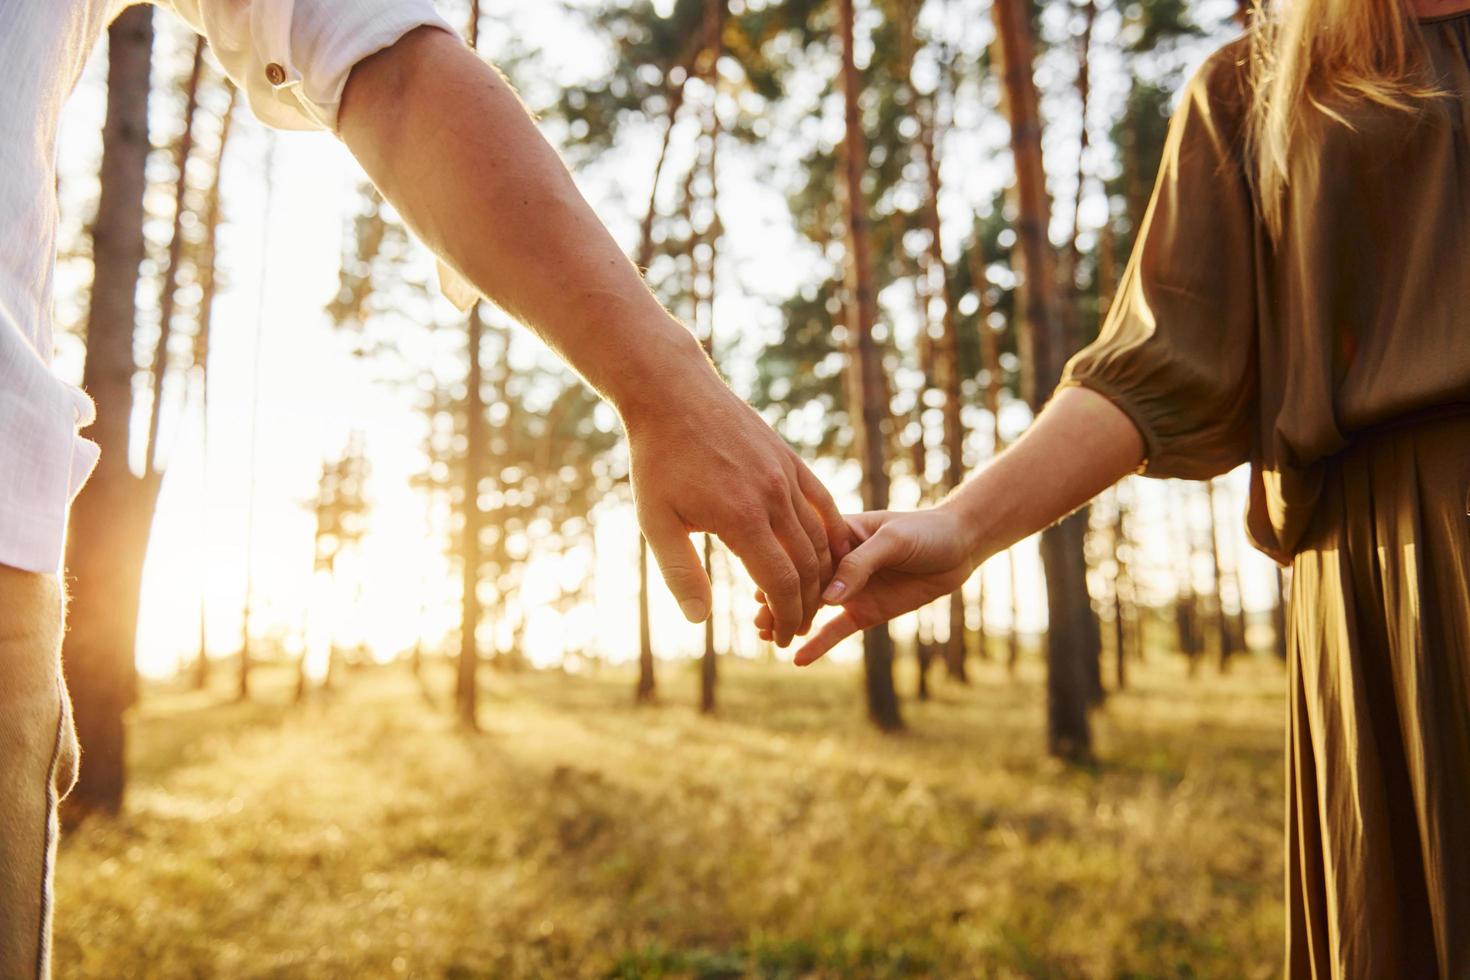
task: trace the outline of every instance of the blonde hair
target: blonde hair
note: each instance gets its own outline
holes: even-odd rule
[[[1281,233],[1285,195],[1294,151],[1320,137],[1324,125],[1338,124],[1354,128],[1342,111],[1347,105],[1368,103],[1406,112],[1417,111],[1419,101],[1442,93],[1426,81],[1423,45],[1418,23],[1405,0],[1280,0],[1269,9],[1256,0],[1250,31],[1252,97],[1247,128],[1247,147],[1254,166],[1264,217],[1273,236]]]

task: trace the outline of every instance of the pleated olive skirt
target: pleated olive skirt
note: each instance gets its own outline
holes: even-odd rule
[[[1329,464],[1325,490],[1303,549],[1295,558],[1291,605],[1287,892],[1289,918],[1287,966],[1291,978],[1470,978],[1470,415],[1461,413],[1394,427],[1361,438]]]

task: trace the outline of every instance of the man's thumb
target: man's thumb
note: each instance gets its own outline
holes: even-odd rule
[[[667,518],[646,518],[643,522],[643,531],[667,585],[679,604],[682,612],[690,622],[703,622],[711,612],[711,589],[701,561],[688,532],[678,520],[671,516]]]
[[[871,576],[886,566],[893,560],[895,544],[891,536],[880,530],[847,554],[838,565],[831,581],[823,593],[823,600],[829,604],[837,605],[851,601],[859,595],[866,586]]]

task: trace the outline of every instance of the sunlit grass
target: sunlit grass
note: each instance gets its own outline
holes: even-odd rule
[[[1186,678],[1181,661],[1159,658],[1133,670],[1134,689],[1112,698],[1096,724],[1102,764],[1090,772],[1059,767],[1042,756],[1040,673],[1030,665],[1017,683],[985,664],[968,690],[939,681],[934,702],[907,704],[908,734],[881,737],[862,718],[856,673],[844,667],[727,666],[718,719],[694,713],[696,675],[686,666],[663,667],[660,707],[633,708],[631,676],[488,675],[483,734],[466,735],[428,707],[403,667],[345,674],[337,692],[291,708],[286,676],[268,680],[257,704],[227,704],[224,692],[150,691],[133,727],[133,780],[126,817],[85,825],[65,842],[59,872],[58,976],[71,977],[181,976],[468,977],[1272,976],[1281,954],[1282,674],[1274,663],[1239,662],[1229,677]],[[451,674],[440,667],[430,680],[445,691]]]

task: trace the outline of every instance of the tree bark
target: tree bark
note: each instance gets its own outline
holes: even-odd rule
[[[718,654],[716,648],[713,609],[706,619],[704,625],[704,650],[701,658],[700,675],[700,711],[704,714],[713,714],[717,707],[717,698]],[[706,575],[713,581],[713,547],[711,535],[704,535],[703,556]]]
[[[1024,275],[1020,340],[1023,390],[1034,412],[1039,412],[1060,376],[1066,339],[1062,311],[1056,295],[1055,255],[1048,235],[1050,209],[1042,154],[1039,98],[1033,75],[1034,52],[1029,7],[1023,0],[995,0],[993,7],[1006,105],[1011,125],[1011,147],[1016,169],[1017,232]],[[1091,756],[1089,721],[1089,658],[1095,663],[1100,640],[1087,589],[1084,541],[1087,518],[1085,509],[1041,534],[1040,548],[1047,579],[1048,607],[1048,746],[1052,754],[1069,760],[1084,760]]]
[[[1001,396],[1004,387],[998,337],[990,325],[989,283],[981,231],[977,228],[969,259],[971,276],[978,299],[977,319],[979,326],[981,353],[986,373],[985,402],[992,424],[992,455],[998,455],[1005,447],[999,419]],[[1017,576],[1014,547],[1006,550],[1009,584],[1011,615],[1007,641],[1007,670],[1013,677],[1018,665],[1020,649],[1019,628],[1019,605],[1017,593]],[[983,599],[981,604],[982,638],[983,642]]]
[[[1227,671],[1230,659],[1234,652],[1234,646],[1230,621],[1224,602],[1224,572],[1220,554],[1218,524],[1216,514],[1216,494],[1214,480],[1205,481],[1207,503],[1209,508],[1209,523],[1210,549],[1214,576],[1215,602],[1215,623],[1218,640],[1218,665],[1221,672]]]
[[[1188,659],[1191,675],[1195,671],[1202,644],[1199,632],[1199,605],[1194,586],[1194,536],[1186,505],[1181,522],[1179,513],[1177,486],[1170,485],[1168,516],[1172,532],[1171,537],[1176,544],[1172,549],[1176,587],[1174,604],[1175,622],[1179,651]]]
[[[133,7],[124,12],[109,29],[108,101],[104,128],[98,211],[93,230],[94,273],[83,380],[98,406],[98,420],[89,433],[103,450],[97,469],[73,510],[68,567],[73,580],[69,630],[65,642],[65,673],[72,695],[77,730],[85,760],[67,806],[76,814],[91,812],[117,813],[122,807],[125,784],[125,711],[136,697],[135,648],[143,553],[147,538],[147,510],[140,505],[147,488],[129,469],[129,433],[133,404],[135,300],[145,245],[143,234],[147,158],[149,153],[148,108],[153,30],[150,7]]]
[[[652,703],[656,697],[656,682],[651,637],[649,599],[649,560],[647,540],[640,536],[638,561],[639,565],[639,672],[635,695],[636,703]]]
[[[653,254],[655,221],[657,217],[657,196],[666,163],[673,131],[683,104],[688,78],[688,65],[681,65],[684,75],[677,83],[669,83],[667,90],[668,109],[659,154],[656,162],[647,206],[640,227],[640,238],[634,261],[639,270],[646,273]],[[655,663],[651,643],[648,560],[647,539],[639,535],[639,575],[638,605],[639,611],[639,674],[635,690],[635,702],[650,703],[656,699]],[[690,66],[697,60],[702,44],[698,44],[687,60]]]
[[[921,96],[910,76],[905,79],[919,125],[919,147],[926,183],[926,192],[922,213],[927,236],[926,249],[928,273],[934,280],[934,290],[941,303],[942,332],[934,356],[934,375],[936,386],[943,396],[943,438],[946,462],[942,487],[947,494],[959,486],[964,476],[963,444],[964,436],[961,414],[961,383],[959,367],[957,324],[948,267],[944,258],[939,201],[942,184],[937,146],[939,138],[938,112],[933,100]],[[967,684],[964,600],[962,589],[955,589],[948,601],[949,634],[942,652],[948,677]],[[914,44],[912,15],[918,12],[911,7],[906,11],[902,27],[905,45],[912,51]]]
[[[230,137],[237,92],[232,85],[222,117],[212,171],[212,182],[206,197],[203,220],[204,235],[198,264],[201,290],[193,355],[197,374],[201,408],[201,466],[205,475],[203,499],[207,501],[209,445],[209,378],[208,363],[211,347],[214,303],[217,290],[216,265],[218,230],[221,219],[221,180],[226,150]],[[207,688],[210,669],[207,644],[207,559],[201,575],[200,631],[199,648],[193,671],[193,684],[198,691]],[[200,528],[200,553],[207,558],[208,526]],[[207,505],[200,510],[207,516]]]
[[[478,300],[469,313],[467,324],[467,367],[465,413],[466,450],[463,478],[463,525],[460,545],[462,572],[462,616],[455,702],[458,717],[462,725],[471,730],[478,729],[478,674],[479,654],[478,633],[482,610],[478,592],[482,562],[482,540],[483,516],[478,502],[486,449],[482,356],[483,328],[480,305]],[[480,16],[480,0],[471,0],[468,45],[477,50]]]
[[[1097,623],[1089,604],[1068,601],[1073,595],[1087,596],[1086,567],[1079,559],[1088,522],[1086,511],[1072,515],[1042,535],[1041,552],[1048,587],[1047,686],[1048,750],[1053,756],[1073,762],[1087,761],[1091,756],[1090,728],[1087,710],[1093,679],[1089,671],[1097,665],[1096,657],[1087,655],[1086,637],[1089,629],[1097,630]]]
[[[847,217],[846,279],[850,300],[848,307],[848,330],[852,353],[849,378],[855,389],[862,416],[856,428],[856,441],[863,474],[862,493],[865,510],[882,510],[888,506],[889,482],[884,455],[884,423],[890,413],[880,350],[872,332],[876,319],[876,303],[871,260],[871,247],[862,180],[866,167],[867,155],[859,102],[861,83],[854,58],[854,0],[837,0],[841,38],[845,128],[846,133],[843,167]],[[903,727],[893,676],[893,642],[887,624],[865,631],[863,639],[865,679],[869,719],[885,732]]]
[[[704,136],[699,164],[704,169],[709,185],[707,224],[698,237],[707,247],[703,260],[703,276],[699,275],[700,258],[697,254],[694,261],[696,307],[704,307],[703,346],[708,357],[715,363],[716,352],[715,335],[716,266],[721,228],[718,205],[718,150],[721,128],[718,110],[718,63],[723,51],[723,28],[726,0],[705,0],[706,58],[701,60],[705,81],[710,86],[709,103],[705,107]],[[704,623],[704,647],[701,660],[700,711],[705,714],[714,714],[717,705],[718,655],[715,639],[714,612],[712,607]],[[713,588],[713,538],[706,533],[703,543],[704,571]]]
[[[1116,570],[1113,585],[1115,652],[1115,684],[1118,691],[1127,687],[1127,664],[1130,642],[1130,621],[1132,639],[1137,646],[1142,645],[1142,618],[1133,599],[1133,581],[1129,567],[1132,551],[1128,535],[1126,507],[1122,494],[1115,487],[1116,510],[1112,536],[1114,559]]]
[[[190,72],[186,82],[183,127],[175,152],[174,210],[167,260],[160,285],[159,306],[159,330],[153,358],[152,401],[150,405],[146,468],[149,473],[160,474],[159,433],[162,415],[163,391],[168,369],[169,352],[184,243],[183,227],[188,187],[187,172],[194,145],[194,122],[198,104],[198,93],[204,65],[204,41],[202,37],[196,38]]]

